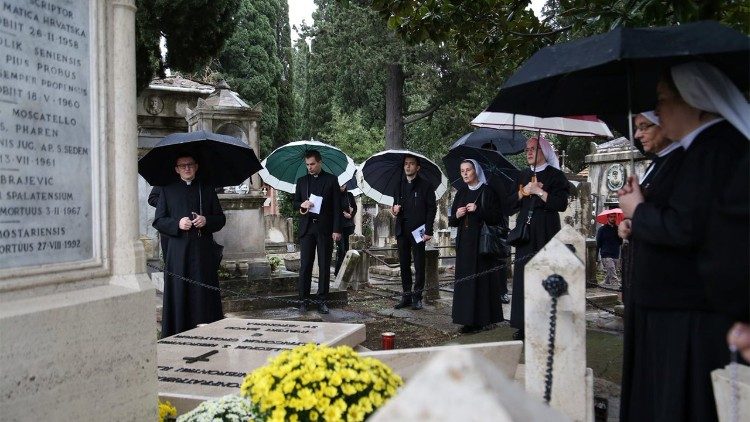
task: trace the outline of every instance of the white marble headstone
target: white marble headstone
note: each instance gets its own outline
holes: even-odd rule
[[[342,345],[357,346],[366,339],[365,325],[320,322],[228,318],[159,340],[157,344],[157,353],[159,396],[172,402],[180,413],[187,412],[202,401],[228,394],[237,394],[246,374],[267,363],[269,358],[284,350],[311,343],[335,346]]]
[[[453,348],[439,354],[428,361],[422,369],[399,390],[398,394],[377,411],[368,421],[375,422],[410,421],[476,421],[511,422],[542,421],[549,422],[566,421],[570,419],[547,406],[538,398],[528,394],[497,368],[479,355],[466,349]]]

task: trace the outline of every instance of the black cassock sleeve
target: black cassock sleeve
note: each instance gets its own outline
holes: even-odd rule
[[[546,210],[561,212],[565,211],[568,205],[569,189],[569,182],[562,172],[556,170],[545,184],[542,189],[548,193],[547,201],[542,201]]]
[[[148,197],[147,201],[150,206],[155,207],[158,205],[159,198],[161,193],[161,187],[159,186],[154,186],[151,191]]]
[[[173,237],[178,237],[180,232],[179,225],[179,219],[174,218],[171,216],[170,209],[167,199],[168,195],[163,188],[159,197],[156,207],[154,220],[152,225],[161,233]]]
[[[204,217],[206,218],[206,224],[205,229],[212,233],[216,232],[222,229],[226,222],[226,218],[217,196],[213,188],[208,188],[206,193],[211,199],[211,204],[210,208]]]
[[[435,195],[434,189],[429,188],[425,190],[424,195],[426,203],[426,213],[425,234],[431,236],[433,235],[434,227],[434,222],[437,210],[436,200]]]

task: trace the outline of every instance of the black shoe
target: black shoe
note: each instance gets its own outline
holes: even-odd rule
[[[401,301],[394,306],[395,309],[400,309],[405,308],[411,306],[412,302],[411,297],[410,295],[404,295],[406,296],[402,297]]]
[[[325,303],[321,303],[318,307],[318,310],[320,314],[329,314],[329,309]]]
[[[306,313],[308,310],[307,303],[303,301],[299,308],[298,308],[300,313]]]
[[[418,299],[412,302],[411,309],[414,310],[419,310],[423,309],[423,303],[421,299]]]
[[[519,329],[512,335],[513,340],[519,340],[523,341],[525,339],[525,335],[524,331]]]
[[[459,331],[459,332],[463,334],[469,334],[478,332],[481,328],[476,326],[470,325],[463,325]]]
[[[508,304],[510,303],[510,299],[508,295],[507,294],[503,294],[502,296],[501,294],[501,303],[504,304]]]

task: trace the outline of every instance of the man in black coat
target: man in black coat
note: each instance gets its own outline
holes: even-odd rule
[[[165,274],[162,321],[162,337],[167,337],[194,328],[199,324],[213,322],[223,318],[217,272],[218,264],[212,233],[219,231],[225,224],[226,220],[213,187],[202,183],[196,175],[199,166],[195,158],[189,155],[182,155],[176,159],[175,170],[179,175],[181,180],[161,188],[154,219],[153,225],[162,235],[169,238],[165,259]],[[191,283],[186,280],[194,280],[208,287]]]
[[[342,234],[341,238],[337,243],[337,254],[334,275],[338,275],[341,266],[346,253],[349,249],[349,236],[354,233],[355,224],[354,223],[354,217],[357,211],[357,205],[353,194],[347,190],[347,185],[345,184],[340,187],[341,215],[342,222],[341,224]]]
[[[600,257],[601,261],[606,273],[605,277],[604,284],[608,285],[619,284],[619,280],[616,273],[616,269],[620,256],[620,249],[623,242],[618,235],[618,230],[616,222],[616,215],[613,213],[607,215],[607,223],[600,227],[597,231],[596,239],[597,249],[597,256]]]
[[[395,231],[398,249],[403,293],[401,301],[394,306],[397,310],[411,305],[411,309],[418,310],[423,308],[422,298],[425,282],[425,243],[432,238],[434,221],[437,209],[434,188],[429,182],[418,175],[420,168],[420,162],[419,157],[408,155],[404,157],[404,176],[397,192],[391,212],[396,218]],[[416,240],[412,232],[424,225],[424,230],[420,237],[420,241]],[[412,254],[415,270],[415,277],[414,290],[412,293],[412,277],[411,270]]]
[[[317,295],[318,309],[321,314],[328,314],[329,310],[325,301],[329,290],[331,261],[333,242],[341,239],[341,206],[338,180],[335,176],[322,170],[322,158],[318,150],[308,150],[305,154],[305,163],[309,174],[299,178],[296,183],[294,206],[300,210],[299,238],[300,244],[300,272],[298,282],[298,290],[300,298],[300,312],[306,312],[310,294],[312,273],[316,250],[318,255],[319,270],[318,291]]]

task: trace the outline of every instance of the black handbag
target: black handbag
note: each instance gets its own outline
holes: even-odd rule
[[[533,212],[533,208],[529,210],[529,212],[526,221],[520,224],[517,223],[515,227],[509,232],[506,243],[510,246],[517,247],[522,246],[529,242],[530,238],[530,223],[532,218]]]
[[[480,230],[479,239],[478,254],[485,256],[490,256],[500,258],[507,256],[507,249],[503,242],[503,237],[505,230],[500,226],[494,225],[490,225],[484,222]],[[482,206],[484,201],[484,191],[481,192],[481,200]]]

